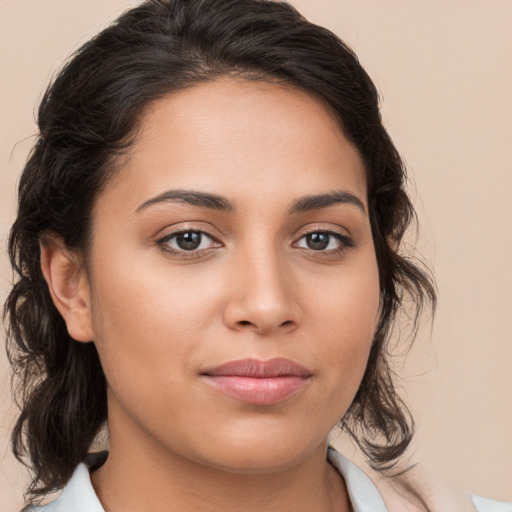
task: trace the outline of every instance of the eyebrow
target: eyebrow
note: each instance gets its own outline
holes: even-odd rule
[[[226,198],[218,195],[209,193],[185,190],[169,190],[161,194],[144,202],[137,208],[137,212],[141,211],[152,205],[164,202],[180,202],[211,209],[226,212],[233,211],[235,208],[234,204]]]
[[[319,210],[340,203],[353,205],[359,208],[362,212],[366,214],[366,209],[362,201],[352,193],[344,191],[335,191],[330,193],[315,195],[307,195],[302,197],[295,201],[289,210],[290,214],[300,213],[315,210]]]
[[[203,192],[186,190],[169,190],[161,194],[142,203],[136,210],[136,212],[142,211],[152,205],[164,202],[181,202],[218,211],[227,212],[234,211],[236,208],[234,203],[228,199],[220,195]],[[293,214],[323,209],[339,203],[344,204],[350,204],[356,206],[364,213],[366,213],[365,207],[362,201],[352,193],[344,191],[335,191],[329,193],[303,196],[295,201],[287,212]]]

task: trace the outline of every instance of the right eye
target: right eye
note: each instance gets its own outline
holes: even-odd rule
[[[219,243],[215,241],[212,237],[203,231],[193,230],[185,230],[170,234],[159,240],[158,244],[165,250],[173,252],[187,252],[200,251],[219,246]]]

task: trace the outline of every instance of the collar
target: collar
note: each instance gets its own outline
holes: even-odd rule
[[[330,463],[339,471],[340,475],[344,478],[354,512],[388,512],[382,498],[374,484],[366,474],[354,464],[340,454],[334,448],[329,447],[327,457]],[[30,509],[31,512],[105,512],[92,486],[90,477],[89,468],[85,463],[81,463],[77,467],[62,493],[57,499],[46,505]]]
[[[105,512],[93,488],[90,477],[89,469],[84,463],[80,463],[76,468],[72,476],[57,499],[41,507],[30,508],[28,512]]]
[[[329,461],[339,472],[345,481],[351,504],[353,508],[353,512],[386,512],[388,511],[380,494],[370,478],[358,467],[353,463],[344,457],[332,447],[329,447],[327,457]]]

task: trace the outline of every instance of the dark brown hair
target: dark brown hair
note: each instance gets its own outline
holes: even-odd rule
[[[116,157],[128,150],[144,107],[157,98],[227,74],[253,80],[270,80],[292,85],[321,99],[336,116],[344,133],[362,155],[367,171],[369,213],[380,277],[381,315],[364,377],[351,406],[339,423],[356,439],[375,469],[389,469],[409,445],[413,430],[412,418],[396,392],[389,363],[389,335],[397,313],[407,301],[414,328],[425,304],[435,305],[435,290],[429,274],[398,250],[406,229],[414,218],[414,210],[404,189],[405,168],[381,121],[377,90],[352,51],[334,34],[305,20],[293,7],[283,2],[260,0],[148,0],[125,14],[82,47],[70,59],[46,91],[38,112],[39,135],[19,183],[19,210],[9,238],[9,256],[17,278],[3,310],[8,322],[8,352],[15,374],[15,392],[21,411],[12,436],[14,453],[22,462],[27,457],[35,475],[28,492],[33,498],[65,485],[76,465],[84,459],[92,441],[107,418],[106,382],[94,343],[78,343],[69,336],[64,322],[54,306],[40,268],[40,242],[47,233],[57,234],[72,249],[86,253],[90,235],[91,212],[95,199],[116,169]]]

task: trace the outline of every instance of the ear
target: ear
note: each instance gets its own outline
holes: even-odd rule
[[[71,337],[76,340],[82,342],[92,341],[94,337],[92,328],[91,299],[89,280],[85,269],[76,253],[69,250],[60,238],[53,236],[46,236],[40,243],[42,272],[46,281],[54,304],[66,323],[67,329]]]

